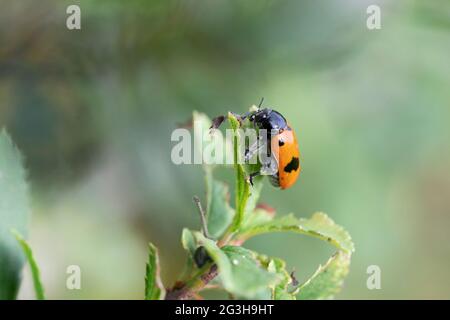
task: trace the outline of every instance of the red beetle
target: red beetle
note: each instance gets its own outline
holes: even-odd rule
[[[268,134],[268,141],[270,141],[271,161],[268,165],[277,168],[276,173],[271,175],[270,180],[273,185],[282,189],[286,189],[292,186],[296,181],[301,171],[300,160],[300,154],[297,139],[293,130],[289,125],[286,119],[278,112],[272,109],[266,108],[262,109],[258,108],[258,110],[250,112],[238,117],[242,120],[247,119],[256,127],[267,130]],[[256,147],[250,147],[245,156],[246,160],[250,159],[257,151]],[[217,128],[223,121],[225,117],[221,116],[213,120],[212,128]],[[261,171],[250,174],[249,179],[251,184],[254,177],[260,175]]]

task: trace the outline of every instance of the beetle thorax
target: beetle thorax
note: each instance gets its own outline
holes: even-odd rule
[[[272,130],[283,130],[287,128],[287,122],[285,118],[278,112],[274,110],[265,108],[254,113],[249,119],[254,122],[260,129],[265,129],[269,131]]]

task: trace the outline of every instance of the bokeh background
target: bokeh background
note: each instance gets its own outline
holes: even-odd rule
[[[295,187],[281,192],[266,184],[261,200],[276,208],[279,214],[292,213],[306,217],[319,210],[326,212],[352,234],[356,247],[350,274],[338,298],[365,299],[450,298],[450,2],[446,0],[423,1],[329,0],[288,1],[262,0],[247,1],[141,0],[120,1],[2,0],[0,14],[0,127],[6,127],[25,156],[32,188],[33,206],[30,241],[40,266],[49,299],[143,299],[147,241],[153,241],[160,249],[164,283],[171,285],[186,259],[180,241],[182,227],[199,228],[199,222],[191,196],[205,194],[200,166],[174,166],[170,160],[172,130],[198,110],[213,116],[232,110],[241,113],[264,96],[267,104],[282,112],[296,129],[303,157],[303,174]],[[305,279],[329,256],[333,249],[319,241],[296,235],[276,234],[252,239],[247,245],[254,250],[286,259],[290,268],[295,268],[299,279]],[[382,9],[382,30],[369,31],[366,27],[366,7],[377,3]],[[82,271],[82,290],[66,290],[66,266],[78,264]],[[81,6],[81,31],[69,31],[66,27],[66,7],[72,3]],[[367,290],[367,266],[379,265],[382,272],[382,290]],[[34,298],[28,269],[19,297]],[[221,297],[213,292],[209,297]]]

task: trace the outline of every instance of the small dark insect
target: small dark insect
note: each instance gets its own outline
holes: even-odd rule
[[[292,286],[297,287],[299,285],[299,281],[297,279],[295,275],[295,270],[293,270],[290,275],[292,282]]]
[[[208,263],[212,261],[211,257],[209,256],[206,250],[203,246],[199,246],[194,253],[194,261],[198,268],[204,267],[203,266]]]

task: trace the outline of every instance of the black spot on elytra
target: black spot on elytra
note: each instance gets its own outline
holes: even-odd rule
[[[280,137],[278,142],[280,147],[284,145],[285,143],[283,139],[281,138]]]
[[[299,158],[295,157],[292,157],[291,161],[285,166],[284,171],[290,173],[290,172],[298,170],[299,166]]]

